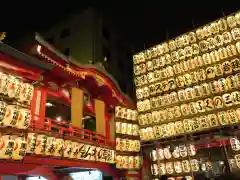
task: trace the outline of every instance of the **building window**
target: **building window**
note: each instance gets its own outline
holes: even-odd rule
[[[70,48],[66,48],[63,52],[66,56],[70,56]]]
[[[110,34],[109,30],[105,27],[102,28],[102,33],[103,37],[107,39],[108,41],[110,38]]]
[[[107,48],[104,44],[102,48],[104,49],[102,49],[103,53],[102,51],[103,55],[103,59],[101,59],[105,62],[109,61],[110,59],[110,52],[108,48]]]
[[[53,36],[47,39],[48,44],[49,43],[53,45],[54,43],[54,37]]]
[[[63,29],[60,35],[60,38],[64,38],[69,36],[70,34],[70,29],[68,28],[64,29]]]

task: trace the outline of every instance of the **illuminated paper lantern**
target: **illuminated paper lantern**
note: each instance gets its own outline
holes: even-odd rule
[[[132,127],[132,135],[137,136],[139,135],[139,128],[137,124],[133,124]]]
[[[187,147],[187,151],[189,156],[195,156],[196,154],[196,149],[194,145],[192,144],[188,144]]]
[[[88,156],[89,160],[94,161],[96,160],[97,148],[96,146],[91,146],[88,153],[89,153],[89,158]],[[106,161],[107,161],[107,160],[106,159]]]
[[[131,120],[132,118],[131,119],[132,111],[131,109],[126,109],[127,113],[126,118],[127,120]]]
[[[187,155],[188,151],[187,153],[187,149],[186,145],[182,144],[183,145],[179,145],[179,150],[181,157],[187,157],[188,153]]]
[[[63,156],[67,158],[69,158],[72,152],[72,142],[69,140],[65,140],[64,143],[64,152]]]
[[[58,157],[63,156],[64,146],[64,140],[59,138],[57,138],[56,141],[56,150],[54,156]]]
[[[54,155],[56,152],[56,138],[54,137],[47,137],[46,147],[45,151],[45,155],[51,156],[55,156]]]
[[[169,174],[173,174],[174,173],[173,164],[172,162],[166,162],[166,172]]]
[[[7,104],[3,101],[0,101],[0,125],[3,125],[3,120],[5,116]]]
[[[136,145],[134,140],[128,140],[129,142],[128,147],[129,145],[128,149],[130,149],[127,151],[133,151],[134,153],[135,149],[135,145]]]
[[[121,139],[120,138],[116,138],[116,150],[119,151],[121,150]]]
[[[122,108],[122,112],[121,117],[123,119],[127,119],[127,109],[126,108]]]
[[[159,160],[164,160],[165,159],[164,152],[162,148],[158,148],[157,150],[156,148],[157,154],[158,159],[159,157]]]
[[[118,155],[117,157],[116,155],[116,168],[121,169],[122,167],[122,156]]]
[[[27,140],[27,153],[35,153],[37,140],[37,136],[36,133],[28,133]]]
[[[182,166],[183,172],[190,172],[191,170],[190,164],[189,160],[183,160],[182,162]]]
[[[10,82],[8,84],[7,89],[7,93],[10,98],[18,99],[19,98],[21,85],[22,83],[17,78],[13,76],[9,76],[9,80]]]
[[[17,128],[22,129],[26,129],[30,126],[31,118],[31,113],[29,109],[27,109],[23,108],[19,110],[18,115],[17,122],[15,126]]]
[[[19,109],[16,105],[9,105],[6,107],[6,111],[3,121],[3,125],[6,126],[15,126],[17,122],[18,117]]]
[[[236,163],[238,168],[240,168],[240,154],[238,154],[234,156]]]
[[[128,151],[127,146],[127,139],[121,139],[121,151]]]
[[[165,163],[159,163],[159,174],[161,175],[165,175],[166,173],[166,168]]]
[[[121,158],[122,162],[122,168],[124,169],[128,169],[129,165],[129,157],[127,156],[122,156],[122,160]]]
[[[138,116],[138,112],[135,110],[133,110],[132,113],[133,113],[132,118],[133,116],[132,120],[135,121],[136,121]]]
[[[17,160],[22,160],[23,158],[26,154],[27,143],[24,137],[14,137],[15,144],[14,146],[14,150],[12,155],[12,159]]]
[[[239,151],[240,149],[240,142],[237,137],[232,137],[234,138],[230,138],[230,140],[231,148],[235,151]]]
[[[176,173],[182,173],[182,165],[180,161],[174,161],[174,169]]]
[[[197,159],[191,159],[190,161],[191,169],[194,173],[195,172],[199,171],[199,163]]]
[[[121,123],[121,134],[127,134],[127,123]]]
[[[84,144],[80,144],[79,151],[79,157],[77,158],[84,160],[89,160],[91,156],[91,151],[90,153],[91,146],[89,145]]]
[[[172,157],[172,155],[170,151],[170,146],[169,146],[165,148],[164,147],[163,151],[165,159],[171,159]]]
[[[134,167],[134,157],[133,156],[129,156],[129,166],[128,164],[129,169],[133,169]]]
[[[121,122],[116,122],[116,133],[121,133]]]
[[[159,170],[157,164],[153,164],[152,163],[151,168],[152,175],[156,176],[159,175]]]
[[[152,150],[151,155],[151,157],[152,161],[156,161],[157,159],[157,154],[156,150]]]
[[[33,85],[32,85],[28,83],[23,83],[20,90],[19,99],[20,102],[27,102],[25,103],[29,104],[31,103],[34,90],[34,89]]]
[[[131,156],[124,156],[125,160],[124,159],[125,163],[123,165],[124,170],[125,169],[129,169],[129,157]]]
[[[45,135],[37,135],[36,141],[36,145],[35,154],[43,154],[41,155],[45,154],[47,142],[47,138],[49,138]]]
[[[180,156],[179,147],[177,146],[175,146],[173,150],[172,154],[174,158],[179,158]]]
[[[139,169],[141,165],[141,157],[139,156],[135,156],[134,159],[134,168]]]
[[[0,141],[0,159],[7,159],[11,157],[13,153],[14,147],[15,142],[14,141],[12,136],[10,135],[3,135],[5,136],[1,136]]]
[[[137,152],[139,152],[141,148],[140,141],[139,140],[135,140],[135,145],[134,150]]]
[[[133,135],[132,129],[133,131],[132,124],[128,123],[127,126],[127,134],[129,135]]]
[[[78,157],[80,149],[80,144],[76,142],[72,142],[72,151],[70,155],[70,158],[73,159],[78,159]]]
[[[122,108],[120,106],[116,106],[115,109],[115,114],[116,118],[121,118],[122,114]]]
[[[10,84],[9,76],[7,74],[1,73],[0,74],[0,80],[1,78],[0,87],[0,94],[8,95],[7,94],[7,89],[9,82]]]
[[[115,162],[115,151],[113,150],[108,149],[108,154],[106,162],[109,163],[114,164]]]

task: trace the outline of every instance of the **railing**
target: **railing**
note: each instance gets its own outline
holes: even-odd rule
[[[113,142],[108,139],[104,136],[95,132],[89,130],[74,126],[70,124],[63,121],[59,121],[51,119],[46,117],[45,120],[44,127],[44,131],[49,132],[55,133],[64,137],[76,138],[76,142],[80,140],[96,144],[96,145],[100,145],[107,146],[113,148],[115,148],[115,142]],[[36,123],[32,118],[32,122],[31,125],[33,129],[36,129]]]

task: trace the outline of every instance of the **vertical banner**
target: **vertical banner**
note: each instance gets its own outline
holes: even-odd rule
[[[95,107],[96,121],[96,132],[104,136],[106,136],[106,128],[105,113],[105,105],[103,101],[95,99],[94,102]]]
[[[71,107],[71,121],[73,126],[76,126],[82,128],[83,109],[84,105],[83,102],[83,98],[84,94],[82,90],[78,88],[72,88],[72,94],[71,98],[72,102]]]
[[[31,104],[31,112],[32,116],[31,118],[32,124],[35,128],[44,129],[45,115],[45,107],[47,96],[47,94],[46,89],[42,88],[35,88],[33,95],[33,96]]]

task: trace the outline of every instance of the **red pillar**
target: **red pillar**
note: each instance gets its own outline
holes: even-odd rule
[[[106,103],[105,106],[105,117],[106,125],[105,123],[106,129],[106,139],[110,139],[110,124],[108,110],[109,107]]]

